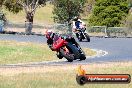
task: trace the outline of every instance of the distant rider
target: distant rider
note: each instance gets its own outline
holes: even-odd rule
[[[85,22],[82,21],[80,17],[81,16],[75,16],[73,19],[72,26],[73,24],[72,29],[72,30],[76,35],[78,39],[79,36],[77,32],[77,30],[81,28],[82,26],[86,26]]]

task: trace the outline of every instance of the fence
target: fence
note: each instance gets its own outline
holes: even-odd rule
[[[123,27],[108,27],[108,28],[105,26],[95,26],[91,27],[87,27],[87,30],[89,35],[95,37],[93,36],[98,37],[132,37],[132,29],[127,28]],[[44,34],[47,29],[48,29],[52,30],[61,34],[72,34],[72,31],[67,24],[43,24],[39,23],[39,24],[34,23],[33,26],[32,33],[40,34]],[[14,23],[16,22],[12,23],[10,21],[6,26],[4,30],[7,31],[20,33],[24,33],[25,31],[25,23]]]
[[[32,33],[35,34],[33,33],[40,34],[44,34],[47,29],[52,30],[55,32],[58,32],[62,34],[66,33],[70,33],[70,30],[67,30],[70,28],[65,24],[40,24],[42,23],[38,24],[34,23],[33,26]],[[9,32],[26,33],[25,32],[27,31],[25,30],[26,24],[24,23],[20,23],[12,22],[8,22],[5,27],[4,31]]]
[[[130,29],[126,27],[113,27],[99,26],[92,26],[94,27],[89,27],[87,28],[90,36],[94,36],[103,37],[132,37],[132,29]]]

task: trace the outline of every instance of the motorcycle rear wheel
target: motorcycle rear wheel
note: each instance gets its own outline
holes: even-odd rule
[[[83,54],[80,55],[80,60],[85,60],[86,58],[87,57]]]

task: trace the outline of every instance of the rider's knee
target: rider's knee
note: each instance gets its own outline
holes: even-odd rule
[[[75,28],[73,28],[72,31],[75,32],[78,30]]]

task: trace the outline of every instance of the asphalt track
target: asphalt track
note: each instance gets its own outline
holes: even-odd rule
[[[93,37],[95,38],[91,38],[91,42],[80,42],[81,47],[86,47],[99,50],[107,51],[108,53],[107,55],[100,57],[87,58],[87,59],[83,61],[79,61],[77,60],[72,62],[68,62],[64,59],[65,60],[57,60],[49,62],[41,62],[31,63],[23,65],[24,64],[12,65],[4,65],[8,67],[13,66],[33,66],[50,65],[56,65],[73,64],[83,64],[94,63],[111,62],[115,62],[120,61],[118,62],[127,61],[132,61],[132,38],[97,38]],[[2,35],[1,33],[0,38],[0,40],[14,40],[20,42],[29,42],[42,43],[46,43],[46,38],[44,36],[28,35],[30,36],[20,35]]]

